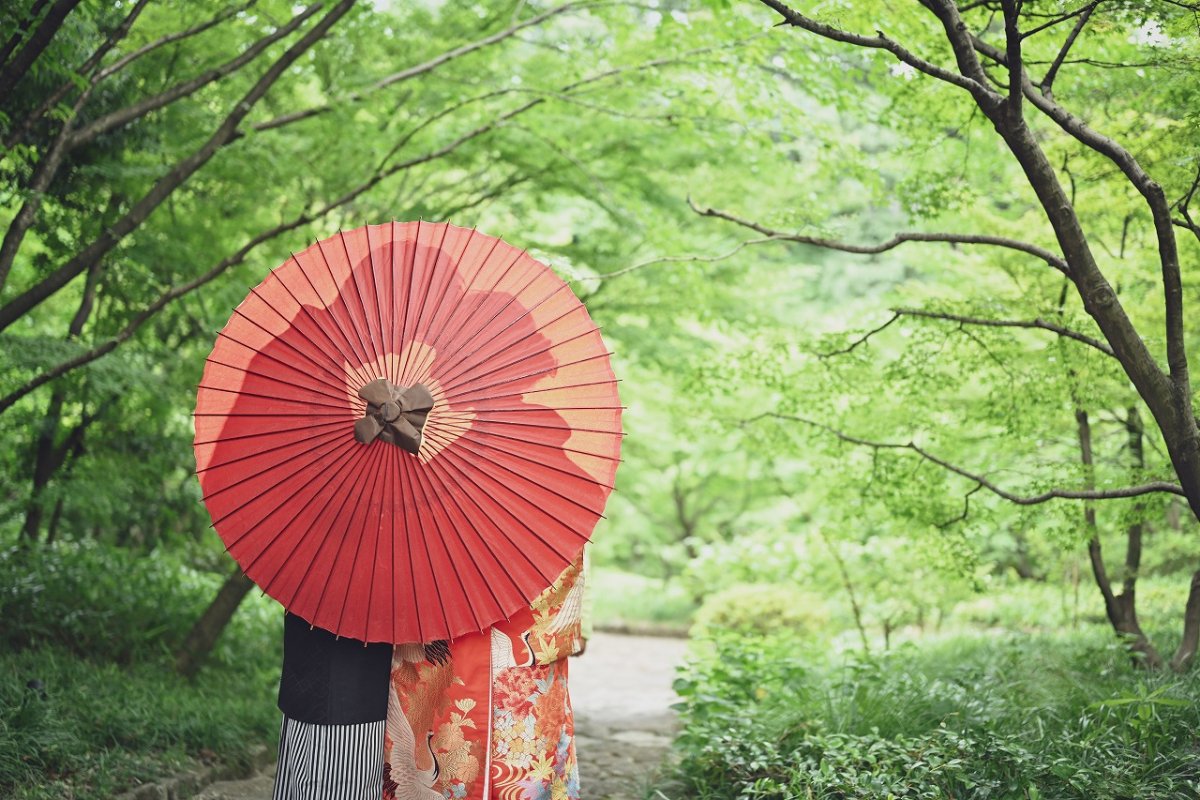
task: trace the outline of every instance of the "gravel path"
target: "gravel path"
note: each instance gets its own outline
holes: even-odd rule
[[[574,706],[582,795],[587,800],[640,800],[654,787],[659,766],[667,753],[677,720],[669,706],[678,700],[671,688],[675,667],[684,658],[686,643],[684,639],[626,635],[597,632],[589,642],[586,654],[569,660],[570,694]],[[197,800],[270,800],[273,768],[250,780],[214,783],[197,796]]]

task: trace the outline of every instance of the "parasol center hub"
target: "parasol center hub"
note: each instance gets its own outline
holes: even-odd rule
[[[361,443],[369,444],[377,439],[397,446],[415,455],[419,452],[424,425],[435,401],[428,388],[420,383],[407,387],[398,386],[381,377],[361,387],[357,395],[367,403],[364,416],[354,424],[354,438]]]

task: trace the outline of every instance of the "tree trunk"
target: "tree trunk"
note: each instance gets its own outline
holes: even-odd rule
[[[196,622],[175,655],[177,672],[190,679],[197,674],[203,662],[212,650],[217,640],[244,598],[253,587],[253,582],[243,574],[240,567],[235,567],[209,606]]]
[[[1089,502],[1084,505],[1085,522],[1091,534],[1088,551],[1095,582],[1103,597],[1107,617],[1114,631],[1127,641],[1135,666],[1151,669],[1162,668],[1162,659],[1142,629],[1136,615],[1135,573],[1129,568],[1131,560],[1135,568],[1140,561],[1141,525],[1130,525],[1124,591],[1119,595],[1114,594],[1104,561],[1100,535],[1097,524],[1094,506]],[[1094,484],[1093,461],[1089,417],[1084,409],[1076,409],[1076,417],[1082,460],[1087,474],[1086,483],[1091,488]],[[1131,446],[1136,435],[1135,459],[1141,446],[1139,420],[1135,414],[1130,421]]]

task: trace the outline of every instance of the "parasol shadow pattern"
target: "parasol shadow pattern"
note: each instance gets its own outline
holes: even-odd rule
[[[262,590],[311,624],[362,641],[431,642],[482,630],[524,608],[573,561],[593,532],[613,485],[621,444],[621,409],[608,351],[584,306],[548,266],[497,238],[446,223],[414,222],[368,226],[330,236],[288,259],[248,293],[218,336],[197,390],[194,446],[203,498],[228,552]],[[403,404],[411,386],[428,402],[405,415],[418,424],[415,437],[355,436],[355,426],[388,427],[383,410],[408,430],[387,400]]]

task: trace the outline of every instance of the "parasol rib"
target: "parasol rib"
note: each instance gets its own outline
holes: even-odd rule
[[[468,384],[518,365],[539,355],[548,354],[553,350],[591,336],[597,332],[599,328],[594,327],[569,337],[552,343],[538,350],[523,351],[519,357],[502,364],[493,365],[489,362],[490,369],[470,375],[469,378],[463,378],[456,381],[447,380],[442,387],[448,398],[454,396],[454,390],[459,389]],[[503,350],[493,355],[493,357],[498,356]]]
[[[232,510],[214,519],[213,526],[216,527],[231,515],[240,511],[256,501],[268,495],[268,490],[275,488],[296,475],[305,468],[315,465],[319,459],[329,457],[342,448],[349,447],[353,443],[347,439],[333,445],[332,449],[326,453],[318,454],[317,458],[289,473],[282,479]],[[223,487],[204,496],[206,501],[237,485],[231,483],[229,487]],[[268,468],[248,475],[247,479],[267,474],[280,465],[276,464]],[[248,532],[243,530],[242,534],[226,543],[231,547],[239,541]],[[323,445],[316,445],[301,453],[301,455],[309,453]],[[282,506],[288,499],[286,496],[283,501],[271,509],[272,512]],[[330,444],[333,442],[326,442],[322,444]]]
[[[418,529],[410,522],[410,504],[406,503],[401,505],[405,522],[403,531],[406,557],[405,562],[408,566],[409,576],[409,585],[412,590],[412,603],[418,635],[418,641],[423,642],[425,639],[421,623],[421,616],[418,612],[420,607],[417,594],[415,568],[413,562],[412,544],[410,532]],[[402,496],[413,497],[410,482],[410,477],[401,459],[394,465],[401,478],[400,484],[403,488]],[[394,575],[393,580],[398,576]]]
[[[479,484],[469,473],[469,471],[459,466],[459,462],[468,463],[450,449],[446,449],[439,453],[439,458],[429,461],[426,466],[436,463],[453,469],[467,481],[489,497],[493,495],[485,490]],[[508,507],[503,507],[504,512],[530,534],[567,563],[573,559],[563,554],[555,546],[539,533],[533,530],[525,521],[517,518]],[[512,494],[518,494],[508,487],[492,475],[472,463],[467,464],[477,469],[480,474],[494,481]],[[551,582],[557,575],[546,575],[542,570],[535,567],[536,571]],[[539,511],[553,521],[557,522],[553,517],[535,506],[532,510]],[[500,526],[497,527],[514,546],[520,549],[504,531]]]
[[[344,405],[336,405],[309,400],[300,400],[248,391],[244,389],[236,389],[209,385],[202,382],[197,385],[197,389],[205,389],[213,391],[236,394],[241,396],[262,398],[279,402],[300,405],[334,408],[342,411],[346,410]]]
[[[197,446],[229,441],[237,441],[255,438],[262,436],[279,433],[287,433],[299,431],[309,431],[313,427],[320,427],[345,424],[339,421],[332,421],[328,422],[316,423],[313,426],[303,426],[295,428],[279,428],[271,430],[231,436],[224,436],[214,439],[205,440],[195,439],[193,444]],[[199,474],[198,470],[193,474]]]
[[[439,570],[435,569],[430,540],[440,537],[417,537],[424,551],[426,563],[429,569],[429,573],[432,577],[436,586],[439,576]],[[452,628],[442,595],[440,591],[433,592],[437,600],[437,606],[442,616],[445,630],[451,630]],[[415,466],[415,461],[406,458],[402,463],[402,468],[406,473]],[[416,475],[411,475],[410,485],[415,485],[417,481]],[[423,637],[422,643],[426,642]]]
[[[481,262],[478,269],[468,280],[464,280],[464,292],[470,292],[490,261],[495,256],[501,240],[495,239],[492,248]],[[458,335],[459,327],[454,324],[455,316],[453,313],[439,331],[435,332],[435,338],[430,345],[436,349],[441,346],[444,336],[451,336]],[[499,273],[495,279],[492,286],[482,293],[494,292],[510,273],[513,267],[520,262],[523,252],[518,251],[511,260]],[[537,277],[535,268],[530,271],[535,274],[523,288],[527,288]],[[473,310],[468,317],[473,316]]]
[[[457,526],[451,521],[451,517],[443,499],[443,493],[432,488],[427,492],[424,480],[414,479],[420,486],[422,497],[429,508],[433,507],[430,495],[438,504],[447,522],[447,526],[455,535],[479,577],[481,582],[487,589],[497,610],[502,614],[505,608],[491,584],[487,579],[472,550],[463,537]],[[482,542],[497,563],[501,563],[498,556],[469,517],[464,517],[476,535],[478,540]],[[469,609],[478,629],[482,630],[484,626],[478,613],[471,593],[465,593]],[[436,515],[432,515],[440,537],[445,541],[447,537]],[[420,476],[431,480],[432,475],[426,470]],[[514,587],[520,595],[519,586],[513,581]]]
[[[364,370],[372,361],[356,320],[350,309],[343,287],[334,274],[325,251],[324,240],[317,242],[316,246],[321,262],[329,276],[330,282],[336,293],[336,299],[328,303],[318,292],[318,296],[322,301],[325,309],[334,319],[351,345],[354,356]],[[353,349],[354,340],[357,340],[358,350]],[[347,331],[354,334],[353,341]],[[348,280],[353,283],[352,277]]]
[[[210,463],[205,467],[197,469],[194,474],[198,475],[215,468],[227,466],[249,458],[283,449],[306,440],[304,439],[293,439],[286,443],[266,448],[257,448],[252,452],[218,463]],[[255,433],[232,437],[226,437],[208,442],[212,443],[218,441],[233,441],[283,433],[293,430],[308,430],[306,427],[297,429],[265,430]],[[333,441],[333,435],[344,435],[344,429],[319,433],[304,438],[311,440],[328,437],[328,441]],[[341,422],[320,423],[324,426],[334,425],[345,426]],[[205,444],[205,442],[196,442],[196,444]]]
[[[557,290],[527,308],[521,315],[513,319],[503,328],[488,338],[487,342],[478,349],[470,353],[476,357],[474,361],[463,365],[459,370],[450,374],[443,375],[442,380],[447,381],[459,380],[465,372],[469,374],[470,370],[482,365],[487,364],[489,360],[497,357],[521,342],[530,340],[571,315],[580,311],[582,307],[569,308],[553,318],[548,320],[529,331],[523,332],[517,340],[497,345],[502,339],[503,334],[515,325],[534,313],[541,304],[550,301],[557,294]],[[484,352],[489,347],[493,347],[495,352]],[[565,339],[556,343],[551,347],[565,343]],[[598,329],[593,325],[593,331]]]
[[[464,486],[461,481],[451,479],[449,474],[450,468],[476,486],[469,476],[464,476],[459,468],[441,457],[425,464],[426,470],[440,472],[443,485]],[[550,584],[557,575],[549,576],[537,564],[505,531],[501,526],[497,525],[495,529],[525,560],[536,573],[540,575]],[[491,552],[495,553],[481,531],[476,528],[472,516],[464,510],[454,493],[445,493],[463,517],[469,521]],[[460,487],[459,491],[484,518],[490,519],[486,510],[482,508],[470,493],[462,491]],[[518,594],[525,595],[514,577],[505,569],[505,574],[513,584]],[[564,556],[538,535],[533,535],[562,558]],[[498,564],[504,562],[498,559]]]
[[[342,531],[342,540],[337,543],[329,573],[330,577],[337,574],[337,565],[344,548],[342,546],[346,538],[353,531],[348,525],[337,522],[348,504],[353,517],[353,511],[361,502],[362,495],[365,490],[366,481],[360,480],[355,482],[350,491],[342,492],[343,502],[331,521],[329,531]],[[321,582],[321,591],[311,616],[310,624],[315,624],[321,617],[321,612],[331,581],[327,579]],[[327,534],[321,541],[310,565],[321,563],[321,557],[326,545],[332,543],[335,537]],[[372,454],[368,451],[368,457],[373,458],[369,470],[373,475],[379,472],[379,462],[384,456],[378,452]],[[359,492],[351,503],[351,492]],[[339,631],[334,633],[340,636]]]
[[[558,426],[524,422],[517,420],[490,419],[484,421],[488,424],[495,424],[538,428],[550,430],[565,430],[564,426]],[[432,435],[432,431],[439,431],[443,428],[459,428],[466,429],[463,424],[449,420],[438,420],[436,428],[432,426],[427,426],[425,435]],[[569,430],[589,433],[604,434],[623,437],[625,432],[603,429],[574,427]],[[450,441],[443,438],[443,441]]]
[[[416,257],[419,250],[424,250],[422,261],[422,284],[415,299],[410,294],[409,303],[413,305],[416,312],[411,330],[405,329],[402,343],[421,341],[417,334],[420,329],[425,306],[432,283],[434,269],[441,245],[444,242],[448,227],[442,226],[442,238],[436,249],[424,245],[419,234],[414,244],[413,267],[413,274],[416,274]],[[402,384],[407,377],[409,370],[409,363],[413,356],[413,348],[405,348],[401,370]],[[429,263],[431,258],[434,263]]]
[[[462,434],[457,438],[472,441],[479,441],[474,434],[479,433],[496,438],[544,448],[551,450],[568,452],[590,457],[619,462],[620,458],[609,454],[599,453],[561,445],[556,445],[531,439],[523,439],[513,436],[509,436],[489,431],[473,430]],[[572,428],[564,428],[572,431],[577,430]],[[610,486],[601,482],[599,485]]]
[[[339,609],[336,630],[344,630],[343,621],[350,594],[350,589],[357,574],[357,568],[360,555],[362,551],[364,535],[354,536],[354,554],[352,558],[342,602]],[[376,463],[370,473],[371,489],[365,493],[368,500],[365,506],[360,502],[351,508],[351,525],[347,526],[347,531],[363,530],[357,522],[354,516],[365,508],[368,513],[371,507],[370,499],[376,497],[376,488],[380,480],[382,471]],[[382,454],[376,454],[376,462],[385,458]],[[367,603],[367,619],[369,620],[370,603]],[[341,547],[337,555],[341,557]],[[334,571],[336,571],[336,560],[335,558]],[[366,636],[361,637],[365,642]]]
[[[328,392],[314,385],[300,384],[293,380],[287,380],[277,375],[262,372],[238,365],[225,362],[209,356],[205,361],[230,369],[276,383],[291,389],[300,389],[344,403],[345,397],[344,387],[340,394]]]
[[[245,349],[253,354],[253,358],[261,357],[292,369],[296,369],[306,376],[316,380],[333,390],[335,395],[342,396],[346,394],[345,375],[337,375],[338,383],[334,383],[325,378],[310,372],[304,371],[273,355],[259,351],[230,335],[225,331],[220,331],[217,335],[222,338]],[[322,365],[306,353],[284,339],[275,339],[299,354],[315,367],[322,367]],[[325,369],[330,374],[335,374],[331,370]]]
[[[316,491],[312,492],[309,497],[286,524],[280,526],[267,544],[244,570],[248,573],[262,556],[272,547],[282,534],[291,530],[291,523],[295,522],[321,495],[322,491],[331,484],[338,475],[347,473],[357,466],[361,470],[366,464],[366,454],[352,449],[348,449],[325,469],[327,476]],[[315,527],[311,522],[289,552],[289,556],[297,552]],[[287,560],[281,558],[279,567],[265,584],[259,584],[264,592],[269,592]],[[260,523],[281,507],[283,503],[256,521],[255,526]],[[314,521],[319,518],[322,509],[318,509]]]
[[[479,398],[488,400],[503,399],[515,397],[524,397],[535,394],[547,392],[556,392],[571,389],[577,389],[595,386],[611,386],[615,383],[610,380],[601,380],[597,381],[590,381],[572,384],[554,385],[528,389],[505,394],[489,394],[484,398]],[[470,393],[465,392],[459,397]]]
[[[606,351],[597,354],[568,362],[558,363],[552,366],[506,379],[495,383],[482,386],[470,387],[469,391],[476,391],[493,388],[521,381],[551,372],[555,372],[570,366],[574,366],[596,360],[610,358],[613,353]],[[443,396],[449,398],[456,396],[451,394],[446,394]],[[467,394],[467,390],[463,390],[462,394]]]
[[[322,367],[338,381],[345,382],[345,372],[342,362],[334,359],[328,346],[323,346],[312,340],[302,328],[296,325],[296,321],[288,317],[276,308],[270,299],[259,293],[256,286],[249,290],[269,309],[273,312],[288,326],[287,333],[294,331],[327,360],[330,366]],[[315,365],[323,366],[308,353],[299,349],[287,339],[281,338],[274,332],[264,327],[256,320],[235,308],[234,313],[252,324],[268,336],[284,344],[302,355]],[[276,273],[276,281],[288,294],[300,309],[304,307],[295,296],[280,274]],[[341,348],[335,345],[321,327],[317,326],[334,352],[341,353]]]
[[[535,262],[531,267],[531,277],[517,292],[510,294],[508,300],[487,319],[483,321],[469,334],[460,336],[463,342],[472,343],[479,336],[513,304],[518,296],[529,289],[541,275]],[[504,333],[515,324],[532,314],[534,310],[547,300],[565,288],[565,284],[553,291],[548,295],[530,306],[522,313],[508,322],[507,326],[494,333],[498,337]],[[444,377],[451,378],[455,377],[459,374],[454,371],[460,367],[471,352],[470,348],[464,346],[455,358],[449,360],[442,368]],[[517,263],[519,257],[513,263]]]
[[[371,268],[371,282],[375,306],[378,318],[379,339],[382,347],[386,350],[388,345],[383,340],[389,327],[385,327],[384,316],[384,307],[378,282],[379,269],[375,259],[376,248],[371,245],[371,229],[369,225],[366,229],[367,247]],[[383,369],[387,370],[387,360],[380,363]],[[392,376],[389,371],[386,376],[390,380]],[[390,277],[394,282],[394,276]],[[389,307],[389,312],[393,311]]]
[[[352,348],[339,327],[324,325],[314,316],[308,305],[300,301],[298,297],[284,278],[288,270],[277,270],[275,274],[279,284],[289,295],[298,307],[329,344],[329,348],[319,348],[325,352],[331,352],[342,358],[342,362],[338,362],[331,353],[330,358],[343,373],[350,371],[355,379],[364,383],[369,381],[358,365],[354,364],[352,359],[345,357],[348,351],[352,352]],[[293,252],[290,259],[307,282],[315,297],[319,300],[321,296],[297,256]],[[342,336],[344,342],[340,345],[335,343],[329,332],[330,326]],[[291,329],[297,330],[308,339],[307,335],[292,320]],[[272,310],[281,313],[272,306]],[[263,299],[269,304],[269,300]]]
[[[499,483],[504,483],[497,476],[487,471],[480,465],[480,461],[493,465],[517,480],[544,490],[585,511],[603,518],[603,514],[587,506],[571,497],[516,470],[492,458],[477,451],[471,451],[477,460],[472,460],[472,465],[477,467],[481,472],[490,476]],[[611,489],[612,487],[599,481],[587,480],[550,465],[541,464],[542,468],[551,469],[581,480],[586,480],[590,485],[601,486]],[[510,451],[503,451],[514,457],[529,463],[539,463]],[[516,491],[509,486],[510,491]]]
[[[446,278],[442,283],[440,295],[433,306],[433,310],[427,325],[432,328],[435,324],[441,311],[443,303],[455,278],[454,270],[461,264],[477,234],[477,229],[473,228],[464,243],[455,263],[442,271],[446,273]],[[427,373],[429,365],[436,354],[437,342],[436,337],[430,344],[429,348],[422,352],[421,357],[412,364],[410,374],[417,375],[422,374],[423,369]],[[439,260],[435,260],[435,270]],[[414,378],[409,378],[415,382],[419,382]]]
[[[598,486],[611,490],[615,488],[611,483],[594,479],[590,476],[578,474],[561,467],[557,467],[504,448],[481,441],[472,437],[459,437],[458,442],[472,442],[478,446],[502,453],[530,464],[557,472],[575,480],[582,481],[591,485]],[[602,513],[577,503],[581,508],[604,518]],[[499,463],[481,454],[480,457],[502,467]],[[540,484],[526,477],[522,476],[526,481],[540,486]],[[463,446],[470,452],[478,452],[472,447]],[[564,499],[570,499],[564,495]]]
[[[354,286],[354,293],[358,300],[363,314],[362,318],[366,328],[366,342],[370,347],[371,354],[375,359],[369,363],[382,364],[382,354],[379,350],[380,343],[370,328],[370,316],[363,298],[358,279],[359,270],[355,269],[356,265],[350,254],[348,245],[345,239],[344,231],[338,229],[338,235],[345,255],[349,273],[349,282]],[[357,331],[358,320],[349,309],[349,303],[347,302],[347,311],[355,325]],[[339,296],[344,296],[344,293],[339,292]],[[370,255],[368,251],[368,260]]]

